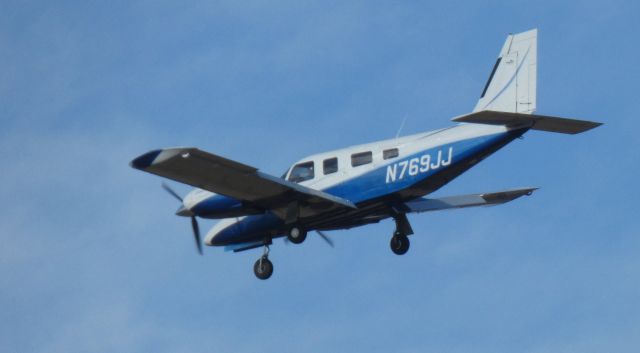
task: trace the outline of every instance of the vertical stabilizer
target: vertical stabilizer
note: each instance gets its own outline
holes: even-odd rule
[[[533,114],[536,109],[537,54],[537,28],[528,31],[508,36],[475,108],[474,112],[486,110]]]

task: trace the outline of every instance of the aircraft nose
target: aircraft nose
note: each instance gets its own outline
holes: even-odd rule
[[[194,213],[187,208],[186,208],[184,204],[178,208],[178,209],[175,214],[179,216],[188,217],[194,216]]]

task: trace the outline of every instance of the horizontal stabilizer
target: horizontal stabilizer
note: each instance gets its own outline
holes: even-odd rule
[[[589,121],[547,116],[507,112],[502,112],[486,110],[478,112],[472,113],[454,118],[452,121],[458,122],[482,124],[495,125],[504,125],[512,128],[525,127],[529,127],[534,130],[571,134],[581,133],[602,125],[602,123]]]
[[[404,203],[409,212],[414,212],[418,213],[422,212],[443,210],[447,209],[494,205],[500,204],[512,201],[524,195],[530,195],[538,188],[523,188],[519,189],[514,189],[498,192],[466,195],[447,197],[435,199],[425,198],[421,198]]]

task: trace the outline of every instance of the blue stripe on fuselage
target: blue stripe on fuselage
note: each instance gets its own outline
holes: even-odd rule
[[[523,131],[517,132],[503,132],[459,141],[420,151],[411,155],[391,160],[387,163],[373,170],[325,189],[323,191],[349,200],[355,203],[359,203],[389,195],[408,189],[417,184],[422,183],[434,174],[439,173],[498,145],[506,143],[521,135]],[[239,242],[243,242],[261,239],[270,232],[283,226],[283,221],[270,212],[264,214],[248,216],[239,222],[220,231],[214,239],[214,245],[224,245]],[[450,163],[443,167],[429,169],[412,175],[407,170],[401,178],[398,174],[393,182],[388,182],[387,167],[405,162],[408,164],[413,160],[422,158],[422,156],[429,155],[430,163],[438,161],[438,152],[442,151],[440,159],[448,160],[449,147],[452,149]]]
[[[396,159],[391,162],[364,174],[328,188],[323,191],[349,200],[357,204],[358,203],[395,193],[410,187],[445,169],[490,147],[507,139],[512,138],[510,133],[504,132],[455,142],[424,150],[402,158]],[[442,153],[440,159],[448,159],[449,149],[452,148],[451,164],[444,167],[433,168],[411,175],[408,170],[411,160],[420,160],[422,156],[429,155],[429,164],[434,163],[438,160],[438,152]],[[395,181],[389,182],[387,175],[389,166],[394,165],[398,165],[395,173],[396,177]],[[400,179],[402,168],[406,168]],[[406,163],[405,167],[399,165]]]

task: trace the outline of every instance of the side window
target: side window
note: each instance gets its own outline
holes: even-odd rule
[[[393,158],[398,157],[399,153],[398,148],[391,148],[393,149],[388,149],[383,151],[383,159],[385,160]]]
[[[325,175],[337,172],[338,170],[338,161],[336,157],[332,158],[326,159],[323,162],[323,172]]]
[[[309,161],[311,162],[306,162],[298,164],[293,167],[288,180],[292,182],[298,183],[303,181],[310,180],[314,178],[314,161]]]
[[[354,167],[370,163],[372,162],[372,153],[373,152],[369,151],[368,152],[364,152],[353,154],[351,156],[351,163],[353,167]]]

